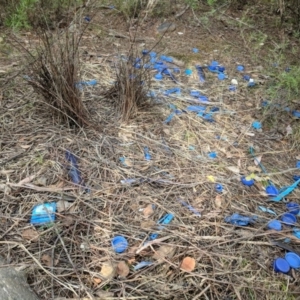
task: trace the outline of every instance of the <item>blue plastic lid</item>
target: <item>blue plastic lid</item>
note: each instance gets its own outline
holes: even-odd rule
[[[54,222],[55,220],[56,214],[55,216],[56,208],[56,202],[51,202],[53,203],[47,203],[39,204],[33,207],[32,214],[30,223],[33,225],[42,225],[48,223]]]
[[[222,185],[217,183],[215,186],[215,190],[219,193],[221,193],[223,190],[223,186]]]
[[[273,267],[275,272],[288,273],[290,269],[290,265],[289,264],[285,259],[281,258],[277,258],[274,262]]]
[[[300,206],[299,204],[294,202],[289,202],[291,203],[287,203],[286,206],[286,207],[291,214],[298,215],[298,214],[300,211]]]
[[[286,213],[284,214],[283,214],[281,218],[282,222],[283,222],[287,225],[293,225],[295,224],[297,220],[295,215],[291,213]]]
[[[281,231],[282,227],[282,225],[280,221],[276,220],[271,220],[268,224],[268,229],[272,230]]]
[[[116,253],[120,253],[124,252],[127,248],[128,247],[128,243],[125,237],[121,236],[115,236],[112,240],[112,246],[114,250]]]
[[[266,193],[270,196],[277,196],[279,193],[276,187],[272,185],[270,185],[266,187]]]
[[[236,68],[236,70],[241,72],[244,71],[244,66],[242,65],[238,65]]]
[[[292,268],[296,269],[300,268],[300,256],[293,252],[288,252],[287,254],[286,252],[285,259]]]
[[[247,180],[246,177],[242,177],[241,180],[242,183],[247,186],[251,186],[254,185],[255,181],[254,183],[254,179]]]
[[[162,80],[163,79],[163,75],[160,73],[158,73],[153,77],[157,80]]]

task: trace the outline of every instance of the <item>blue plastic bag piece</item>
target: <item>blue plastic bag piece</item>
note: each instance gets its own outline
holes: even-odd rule
[[[125,157],[120,157],[119,160],[124,166],[127,166],[126,161],[125,163],[126,159]]]
[[[294,181],[296,181],[300,180],[300,175],[294,175],[293,178]]]
[[[176,105],[175,105],[171,103],[169,103],[168,106],[170,109],[175,110],[177,109]]]
[[[252,78],[248,75],[244,75],[243,78],[245,81],[248,81]]]
[[[195,112],[205,111],[206,109],[207,108],[203,106],[199,106],[191,105],[187,107],[186,110],[190,111]]]
[[[245,226],[249,225],[250,222],[250,224],[255,222],[257,218],[256,216],[252,217],[243,216],[236,213],[235,213],[230,216],[224,218],[226,223],[231,223],[232,225]]]
[[[179,198],[179,202],[184,206],[187,208],[192,212],[198,217],[201,217],[201,213],[196,209],[184,201],[180,199]]]
[[[180,115],[184,112],[182,111],[178,109],[177,109],[173,112],[177,115]]]
[[[143,261],[139,263],[134,267],[134,271],[136,271],[140,269],[148,266],[153,265],[153,262]]]
[[[190,90],[190,95],[193,97],[200,97],[200,95],[201,95],[199,91],[193,90],[191,92]]]
[[[287,73],[291,71],[291,69],[292,68],[289,67],[285,68],[285,72],[287,72]]]
[[[263,206],[258,206],[258,207],[262,212],[266,212],[272,214],[276,216],[277,215],[276,212],[275,212],[272,210]]]
[[[223,66],[218,66],[218,71],[222,73],[225,71],[225,67]]]
[[[177,83],[177,81],[175,77],[171,72],[169,69],[165,68],[166,69],[163,69],[162,73],[168,76],[176,83]]]
[[[150,161],[152,157],[151,156],[149,152],[149,151],[148,147],[144,147],[144,156],[145,160]]]
[[[236,68],[236,70],[240,72],[244,71],[244,69],[245,69],[243,65],[238,65]]]
[[[76,157],[69,151],[67,149],[66,154],[66,158],[70,163],[69,171],[68,173],[73,183],[78,184],[80,184],[82,181],[80,172],[78,168],[77,161]]]
[[[53,223],[55,220],[56,214],[55,216],[56,208],[57,206],[55,202],[51,202],[53,203],[49,203],[39,204],[35,206],[34,207],[32,211],[31,219],[30,223],[33,225],[41,225],[49,223]]]
[[[252,127],[255,129],[261,129],[262,127],[261,123],[259,121],[255,121],[252,123]]]
[[[300,118],[300,111],[296,111],[296,110],[292,112],[293,116],[295,117]]]
[[[179,87],[175,87],[170,89],[169,89],[164,92],[164,95],[169,95],[173,93],[180,94],[181,90]]]
[[[300,168],[300,161],[297,161],[296,164],[296,168]]]
[[[200,83],[201,82],[205,82],[205,74],[203,68],[201,66],[197,65],[196,68],[198,75]]]
[[[199,49],[197,48],[192,48],[193,53],[199,53]]]
[[[174,73],[179,73],[180,71],[181,70],[177,67],[174,67],[173,70]]]
[[[85,16],[84,19],[86,22],[90,22],[91,20],[92,19],[88,16]]]
[[[291,185],[286,188],[276,196],[271,198],[270,200],[273,201],[277,202],[281,201],[284,197],[291,193],[298,185],[300,183],[300,179],[296,181]]]
[[[185,75],[189,76],[192,75],[192,70],[190,69],[186,69],[185,71]]]
[[[168,56],[162,55],[160,57],[161,60],[171,63],[173,62],[173,58]]]
[[[223,189],[223,186],[221,184],[217,183],[215,186],[215,188],[216,192],[221,193],[222,193]]]
[[[206,68],[211,72],[215,73],[219,73],[218,67],[216,66],[211,66],[211,65]]]
[[[157,223],[157,224],[162,225],[166,225],[168,224],[173,220],[174,216],[173,214],[166,214],[165,216],[160,219]],[[156,239],[158,237],[158,233],[153,233],[155,234],[151,234],[149,239],[152,240]],[[163,228],[163,226],[159,226],[159,230],[162,230]]]
[[[226,77],[224,73],[219,73],[218,76],[219,81],[220,80],[224,80]]]
[[[95,86],[97,84],[97,80],[95,79],[87,81],[81,81],[80,83],[81,85],[90,86]]]
[[[236,85],[230,85],[229,87],[229,91],[236,91],[237,88]]]
[[[265,100],[264,100],[261,105],[263,107],[265,107],[269,106],[269,101]]]
[[[143,55],[147,55],[149,52],[149,50],[143,49],[142,52]]]
[[[214,122],[215,120],[214,121],[213,117],[211,113],[206,113],[208,114],[204,114],[202,117],[203,119],[209,122]]]
[[[209,152],[208,155],[209,158],[213,159],[217,158],[217,153],[215,152]]]
[[[174,112],[170,114],[164,122],[165,124],[169,124],[175,115],[175,113]]]
[[[300,228],[293,228],[293,234],[296,238],[300,239]]]

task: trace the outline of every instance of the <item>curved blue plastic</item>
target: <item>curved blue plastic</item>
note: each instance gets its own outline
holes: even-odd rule
[[[241,180],[242,183],[247,186],[251,186],[254,185],[255,182],[254,179],[247,180],[246,177],[242,177]]]
[[[282,229],[282,225],[280,221],[276,220],[271,220],[268,224],[268,229],[272,230],[281,231]]]
[[[124,252],[127,248],[128,247],[128,243],[125,237],[121,236],[115,236],[112,240],[112,242],[111,243],[113,248],[116,253],[120,253]]]
[[[289,213],[296,215],[298,215],[298,214],[300,211],[300,206],[299,204],[294,202],[291,202],[286,204],[286,208],[288,209]]]
[[[266,193],[270,196],[276,196],[280,193],[279,192],[275,186],[271,185],[270,185],[266,187]]]
[[[285,256],[285,260],[287,261],[291,268],[297,269],[300,268],[300,256],[293,252],[287,252]]]
[[[286,224],[287,225],[294,225],[296,223],[297,219],[295,215],[291,213],[284,213],[281,217],[282,222]]]
[[[274,262],[273,267],[275,272],[285,273],[285,274],[289,272],[290,268],[290,265],[289,264],[285,259],[281,258],[277,258]]]
[[[236,68],[236,70],[240,72],[244,71],[244,66],[242,65],[238,65]]]
[[[220,184],[216,184],[215,186],[215,190],[219,193],[221,193],[223,190],[223,186]]]

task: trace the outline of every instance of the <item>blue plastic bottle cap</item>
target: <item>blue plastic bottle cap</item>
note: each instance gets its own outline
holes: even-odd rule
[[[236,70],[240,72],[244,71],[244,66],[242,65],[238,65],[236,68]]]
[[[162,80],[163,79],[163,75],[160,73],[158,73],[153,77],[157,80]]]
[[[276,220],[271,220],[268,224],[268,229],[272,230],[281,231],[282,227],[282,223],[281,225],[280,221]]]
[[[254,179],[247,180],[246,177],[242,177],[241,180],[242,183],[247,186],[251,186],[254,185],[255,181],[254,183]]]
[[[300,211],[300,206],[299,204],[294,202],[291,202],[286,204],[286,208],[288,209],[289,213],[296,215],[298,215],[298,214]]]
[[[219,193],[221,193],[223,190],[223,186],[220,184],[216,184],[215,186],[215,190]]]
[[[276,187],[272,185],[270,185],[266,187],[266,193],[270,196],[277,196],[279,193]]]
[[[192,70],[190,69],[186,69],[185,72],[186,75],[188,76],[192,75]]]
[[[226,74],[220,73],[218,75],[218,79],[220,80],[224,80],[226,76],[224,75]]]
[[[217,153],[215,152],[209,152],[208,154],[209,158],[213,159],[217,158]]]
[[[293,252],[287,252],[285,256],[285,260],[287,261],[291,268],[297,269],[300,268],[300,256]]]
[[[287,225],[293,225],[295,224],[297,220],[295,215],[291,213],[286,213],[284,214],[283,214],[281,218],[282,222],[286,224]]]
[[[290,265],[289,264],[285,259],[281,258],[277,258],[274,262],[273,267],[275,272],[286,273],[288,273],[290,269]]]
[[[261,123],[259,121],[255,121],[252,123],[252,127],[255,129],[261,129],[262,127]]]
[[[128,243],[125,237],[121,236],[115,236],[112,240],[112,246],[114,250],[116,253],[120,253],[124,252],[127,248],[128,247]]]

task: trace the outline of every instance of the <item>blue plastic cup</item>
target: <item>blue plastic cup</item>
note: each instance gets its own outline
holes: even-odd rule
[[[113,248],[116,253],[122,253],[126,250],[128,246],[128,242],[125,237],[121,236],[115,236],[112,240],[112,242],[111,243]]]
[[[290,269],[290,265],[289,264],[285,259],[281,258],[277,258],[274,262],[273,264],[273,268],[275,272],[287,274],[285,273],[288,273]]]

